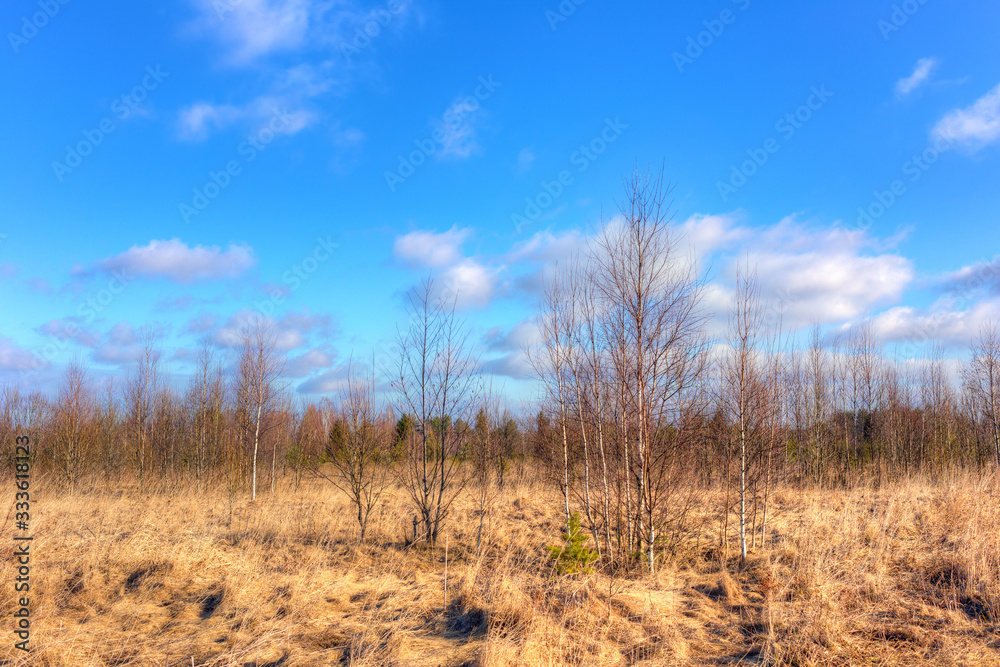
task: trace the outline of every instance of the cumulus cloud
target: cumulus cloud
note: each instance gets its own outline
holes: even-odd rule
[[[974,149],[979,149],[1000,139],[1000,84],[968,108],[953,110],[938,122],[932,131],[933,138],[947,142],[961,144]]]
[[[898,300],[914,278],[914,270],[910,259],[891,253],[869,254],[865,251],[871,240],[861,232],[838,228],[812,229],[800,224],[793,219],[787,219],[761,233],[751,244],[749,254],[750,265],[756,265],[759,284],[763,294],[777,300],[789,324],[802,325],[814,321],[825,323],[840,322],[858,317],[875,308]]]
[[[453,226],[449,231],[441,233],[420,230],[414,231],[397,238],[394,244],[393,253],[395,257],[411,268],[439,268],[453,264],[460,259],[462,246],[471,233],[471,229],[459,229]]]
[[[226,251],[217,246],[190,246],[176,238],[171,240],[154,240],[144,246],[134,246],[123,253],[100,261],[97,266],[104,272],[122,272],[128,275],[152,278],[162,278],[183,283],[198,281],[237,278],[256,263],[253,251],[249,246],[232,244]]]
[[[318,370],[329,368],[334,363],[335,355],[331,350],[323,348],[313,348],[300,355],[290,358],[285,366],[283,376],[290,378],[299,378],[308,377]]]
[[[462,246],[473,230],[453,227],[448,232],[440,233],[418,230],[396,238],[393,250],[394,257],[410,269],[432,269],[434,296],[461,310],[489,305],[496,291],[498,277],[503,268],[490,265],[478,258],[465,256],[462,251]]]
[[[916,308],[909,306],[897,306],[889,309],[873,319],[875,330],[882,340],[889,342],[919,344],[930,341],[936,341],[953,346],[967,346],[978,334],[982,326],[990,322],[1000,321],[1000,301],[993,299],[983,300],[972,304],[967,308],[954,308],[953,300],[945,298],[925,309]]]
[[[738,226],[738,217],[734,214],[713,215],[695,214],[678,226],[682,238],[689,243],[695,254],[700,257],[706,257],[719,250],[725,249],[750,237],[751,233],[749,229]]]
[[[465,259],[458,264],[447,269],[436,284],[438,291],[438,296],[448,303],[454,303],[456,308],[464,310],[473,307],[484,307],[490,303],[494,294],[499,269],[490,268],[473,259]]]
[[[912,74],[898,81],[896,85],[896,93],[899,98],[905,97],[924,84],[930,79],[930,75],[937,65],[937,60],[933,58],[921,58],[918,62]]]

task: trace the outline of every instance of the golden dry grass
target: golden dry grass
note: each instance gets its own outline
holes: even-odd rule
[[[137,498],[128,494],[49,495],[43,487],[34,491],[32,581],[32,657],[22,656],[5,630],[0,659],[11,665],[303,666],[308,665],[703,665],[726,664],[851,665],[861,664],[1000,665],[1000,482],[966,476],[946,483],[909,482],[888,488],[833,491],[783,489],[776,494],[774,530],[743,569],[717,547],[717,527],[681,549],[653,578],[556,577],[543,548],[558,541],[561,499],[540,485],[523,485],[505,492],[495,505],[483,556],[475,555],[477,517],[472,499],[462,497],[448,529],[449,601],[444,605],[444,548],[405,547],[409,517],[403,493],[391,493],[376,514],[372,545],[358,546],[347,501],[318,481],[251,503],[238,500],[231,519],[225,492]],[[2,550],[0,613],[9,620],[14,610],[12,548]]]

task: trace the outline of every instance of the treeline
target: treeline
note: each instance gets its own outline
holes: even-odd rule
[[[850,485],[960,468],[990,470],[1000,468],[1000,334],[994,325],[983,327],[955,384],[940,345],[923,361],[888,358],[870,322],[829,337],[816,326],[805,338],[783,330],[780,315],[762,299],[752,266],[740,266],[725,333],[710,335],[704,276],[676,238],[661,179],[634,175],[618,216],[603,224],[588,249],[550,273],[538,317],[540,342],[526,352],[545,391],[537,411],[513,416],[487,388],[466,327],[430,281],[411,291],[395,360],[390,367],[349,374],[337,396],[315,403],[295,403],[282,379],[283,361],[274,331],[263,318],[244,329],[235,358],[222,358],[206,344],[185,392],[176,392],[163,382],[158,343],[150,329],[144,333],[141,356],[126,376],[95,386],[80,363],[69,365],[56,396],[28,395],[11,386],[0,390],[0,435],[6,467],[12,464],[14,436],[27,433],[35,443],[35,467],[72,493],[99,485],[132,485],[140,492],[193,484],[253,498],[281,483],[297,486],[305,476],[326,478],[350,499],[362,541],[366,539],[370,515],[391,483],[400,485],[409,495],[408,538],[436,543],[460,492],[473,494],[482,524],[503,487],[520,474],[542,475],[559,491],[567,524],[577,512],[602,567],[640,566],[653,572],[658,559],[695,530],[705,532],[706,507],[721,545],[737,539],[742,556],[766,539],[774,489],[780,485]]]
[[[219,354],[206,345],[200,353],[198,368],[185,392],[178,392],[163,382],[156,338],[147,331],[142,357],[124,378],[94,381],[81,361],[73,361],[63,374],[57,394],[28,393],[13,384],[0,387],[0,432],[4,470],[12,470],[15,436],[29,435],[33,444],[33,469],[69,492],[84,491],[96,485],[105,487],[132,486],[138,491],[167,491],[176,486],[194,484],[204,488],[228,485],[234,493],[255,494],[255,480],[272,492],[277,479],[298,487],[304,476],[319,474],[356,454],[359,437],[373,440],[369,459],[388,468],[401,464],[418,438],[432,456],[440,450],[457,462],[471,464],[479,458],[495,468],[496,481],[501,485],[515,462],[523,462],[536,448],[524,434],[519,420],[506,411],[487,412],[485,404],[472,414],[472,424],[460,419],[428,417],[425,430],[413,414],[398,414],[390,404],[358,413],[357,394],[371,384],[354,378],[337,397],[296,404],[294,396],[280,383],[281,356],[254,347],[253,338],[258,333],[267,346],[267,327],[262,321],[247,330],[237,361],[239,370],[230,377]],[[439,446],[444,437],[456,443],[446,451]],[[257,370],[271,365],[271,376]]]

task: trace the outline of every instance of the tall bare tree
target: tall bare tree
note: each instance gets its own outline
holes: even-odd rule
[[[567,290],[565,273],[556,266],[552,277],[545,287],[538,323],[542,341],[540,354],[526,353],[530,362],[545,385],[548,397],[558,409],[558,417],[561,429],[562,457],[562,480],[560,485],[564,500],[564,512],[566,520],[570,520],[570,471],[567,405],[571,399],[569,393],[569,358],[572,353],[572,330],[575,326],[575,312],[572,296]]]
[[[277,335],[272,325],[262,317],[258,316],[241,331],[241,346],[235,392],[240,412],[244,442],[252,447],[251,468],[251,500],[256,500],[258,453],[262,439],[268,431],[269,421],[279,402],[278,379],[284,367],[284,359],[277,351]]]
[[[93,405],[89,386],[84,367],[79,361],[73,361],[66,369],[55,407],[56,429],[53,443],[59,467],[71,493],[75,492],[85,461],[88,431],[92,417]]]
[[[705,368],[703,329],[705,314],[701,306],[702,284],[692,259],[681,255],[670,226],[669,189],[663,186],[662,174],[652,177],[635,172],[626,183],[626,200],[619,206],[620,216],[602,226],[592,258],[598,270],[596,283],[606,307],[605,334],[621,393],[623,425],[634,453],[636,502],[635,513],[638,551],[645,556],[650,572],[655,570],[654,552],[657,530],[669,514],[670,498],[678,485],[672,458],[677,454],[675,433],[683,432],[679,420],[691,415],[688,392],[695,387]]]
[[[408,434],[406,465],[402,467],[401,478],[414,503],[427,543],[435,543],[456,497],[467,482],[458,459],[458,437],[454,425],[458,419],[467,417],[476,396],[476,361],[468,350],[468,333],[455,315],[456,296],[441,298],[435,292],[433,280],[429,278],[408,293],[408,328],[399,332],[397,338],[399,351],[398,370],[393,376],[392,386],[395,391],[399,413],[413,415],[415,428]]]
[[[159,364],[161,356],[158,331],[153,326],[146,326],[140,332],[140,353],[135,365],[126,379],[124,388],[129,437],[138,475],[138,485],[140,492],[144,489],[150,469],[150,451],[153,433],[155,428],[156,400],[159,390]]]
[[[741,558],[744,562],[747,557],[747,504],[752,501],[750,487],[756,479],[753,468],[764,437],[763,431],[768,399],[760,347],[764,313],[756,280],[756,271],[738,270],[736,297],[729,315],[729,335],[730,355],[725,368],[726,402],[735,425],[739,462],[739,527]]]

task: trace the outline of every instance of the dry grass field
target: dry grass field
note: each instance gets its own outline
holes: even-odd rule
[[[447,531],[448,601],[444,602],[445,548],[406,547],[409,516],[404,495],[395,491],[379,507],[370,545],[358,546],[348,504],[326,484],[314,480],[257,501],[237,500],[232,509],[225,491],[137,498],[121,492],[50,496],[41,484],[34,491],[32,581],[32,656],[13,650],[10,632],[5,631],[0,664],[81,667],[140,665],[268,666],[345,665],[482,666],[779,664],[786,665],[1000,665],[1000,480],[958,476],[952,480],[837,491],[783,489],[776,494],[773,533],[740,569],[734,546],[728,559],[718,547],[717,522],[706,522],[706,532],[678,550],[653,577],[557,576],[543,546],[559,542],[561,497],[541,485],[523,484],[505,491],[490,514],[482,556],[475,556],[478,519],[471,497],[462,497]],[[0,613],[9,620],[14,609],[12,548],[2,551]]]

